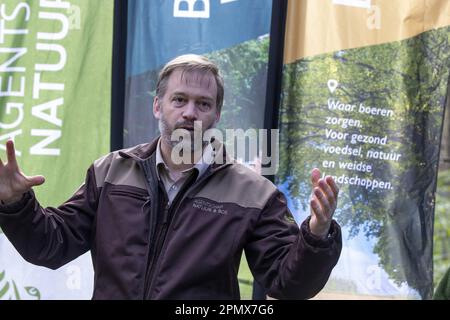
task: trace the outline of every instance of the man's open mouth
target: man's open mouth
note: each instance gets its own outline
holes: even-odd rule
[[[176,128],[179,129],[184,129],[190,131],[194,131],[194,127],[188,126],[184,126]]]

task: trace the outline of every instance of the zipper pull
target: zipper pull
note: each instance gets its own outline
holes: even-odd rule
[[[141,208],[141,210],[144,214],[145,212],[145,207],[151,203],[151,201],[150,196],[145,196],[147,197],[144,197],[145,202],[143,204]]]

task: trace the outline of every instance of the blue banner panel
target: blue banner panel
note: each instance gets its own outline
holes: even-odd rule
[[[264,0],[159,0],[137,0],[129,2],[128,43],[127,68],[128,76],[136,75],[160,67],[173,58],[187,52],[191,53],[202,54],[234,46],[241,43],[269,33],[272,1]]]

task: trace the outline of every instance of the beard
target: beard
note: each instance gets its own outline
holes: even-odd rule
[[[161,139],[168,145],[173,149],[176,146],[181,143],[182,145],[181,149],[192,153],[199,150],[204,148],[210,141],[203,141],[203,133],[207,130],[214,127],[214,122],[207,128],[202,128],[202,121],[192,121],[186,120],[178,121],[172,128],[169,124],[163,113],[162,112],[158,124],[159,130],[161,135]],[[173,140],[173,137],[178,138]]]
[[[161,139],[163,139],[165,143],[171,147],[172,148],[180,142],[176,141],[172,141],[171,138],[172,133],[174,129],[172,129],[163,115],[162,113],[158,123],[159,130],[161,135]]]

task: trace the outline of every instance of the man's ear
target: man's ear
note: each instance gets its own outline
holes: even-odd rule
[[[158,96],[155,96],[153,102],[153,112],[154,116],[156,119],[160,119],[161,115],[161,104],[159,100]]]
[[[217,111],[216,113],[215,124],[214,122],[215,126],[219,121],[221,116],[221,112],[219,111]]]

